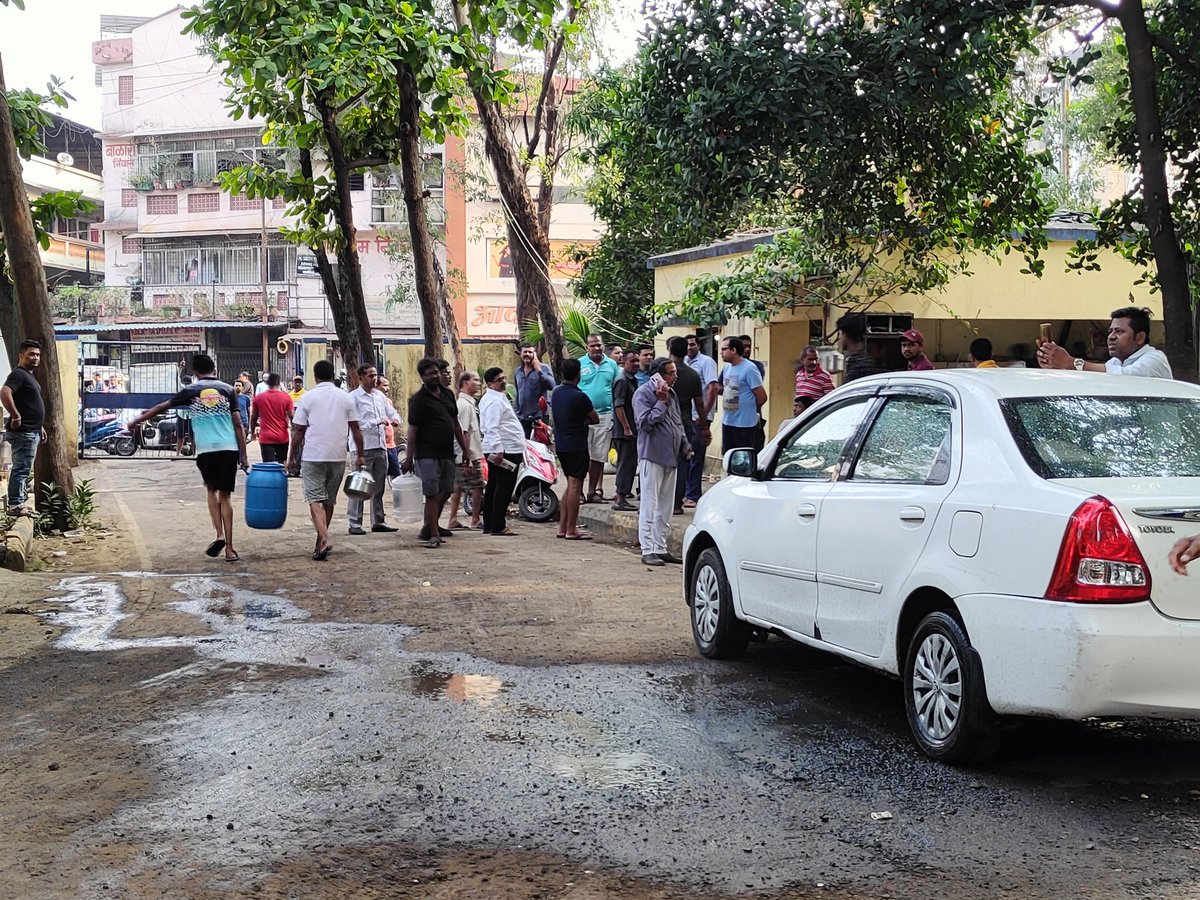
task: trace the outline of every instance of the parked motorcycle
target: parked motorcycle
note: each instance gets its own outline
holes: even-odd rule
[[[110,454],[125,457],[133,456],[137,449],[136,439],[128,430],[120,419],[115,417],[89,426],[89,419],[84,418],[84,433],[82,445],[83,449],[94,449],[101,450]]]
[[[178,451],[185,456],[193,456],[194,448],[191,433],[186,420],[178,418],[174,410],[152,418],[140,426],[140,444],[145,449],[149,449]],[[183,441],[179,440],[181,428],[183,433]]]
[[[518,469],[513,495],[522,517],[529,521],[539,523],[549,521],[558,513],[559,499],[553,488],[558,478],[557,462],[552,450],[544,443],[526,439],[523,460]],[[471,492],[464,492],[462,500],[465,511],[470,515],[474,514]],[[487,477],[487,458],[482,461],[484,478]]]

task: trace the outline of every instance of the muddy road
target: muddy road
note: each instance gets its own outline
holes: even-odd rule
[[[1005,754],[986,769],[958,770],[927,762],[909,742],[897,683],[781,641],[758,644],[736,664],[703,662],[693,653],[676,569],[646,570],[628,548],[554,541],[552,528],[522,524],[515,540],[460,534],[435,552],[416,547],[414,525],[396,535],[347,536],[340,517],[329,562],[310,562],[311,536],[298,502],[281,532],[239,532],[240,564],[208,560],[204,502],[191,465],[109,463],[82,474],[97,476],[107,534],[100,541],[47,543],[66,553],[30,576],[0,575],[0,698],[7,713],[0,721],[0,897],[242,896],[583,898],[832,897],[1193,897],[1200,894],[1200,729],[1185,723],[1028,724],[1012,733]]]

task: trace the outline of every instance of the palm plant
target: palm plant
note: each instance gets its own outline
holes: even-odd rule
[[[561,312],[565,347],[568,354],[573,357],[582,358],[587,352],[587,338],[590,334],[597,333],[597,329],[585,310],[575,305],[563,306]],[[522,343],[538,345],[543,342],[542,326],[536,321],[528,323],[521,335]]]

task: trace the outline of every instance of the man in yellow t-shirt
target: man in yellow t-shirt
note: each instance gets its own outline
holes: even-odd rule
[[[287,392],[295,404],[305,392],[303,385],[303,377],[298,375],[293,378],[291,389]]]
[[[976,368],[999,368],[992,356],[993,350],[991,340],[982,337],[974,340],[970,345],[969,350],[970,358]]]

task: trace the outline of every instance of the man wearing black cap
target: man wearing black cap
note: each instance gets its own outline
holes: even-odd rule
[[[915,371],[933,370],[934,366],[924,352],[924,337],[918,329],[910,329],[903,332],[901,336],[901,353],[908,362],[908,370]]]

